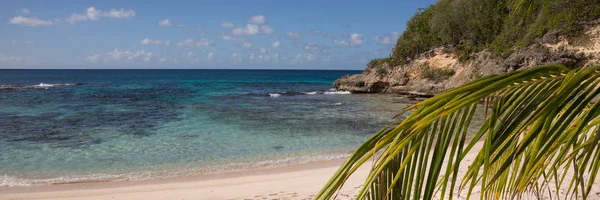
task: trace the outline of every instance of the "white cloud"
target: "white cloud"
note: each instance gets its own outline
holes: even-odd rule
[[[212,60],[214,56],[214,53],[213,52],[209,52],[206,57],[205,59],[208,61]]]
[[[236,52],[234,52],[230,57],[230,61],[235,63],[240,62],[242,61],[242,57]]]
[[[140,42],[140,44],[147,45],[153,44],[154,45],[163,45],[168,46],[170,45],[170,41],[168,40],[163,41],[159,40],[154,40],[146,38],[144,39]]]
[[[100,61],[102,56],[103,55],[97,54],[94,55],[86,57],[86,61],[87,60],[90,62],[96,63]]]
[[[274,53],[272,56],[272,61],[277,63],[278,61],[279,63],[279,53]]]
[[[253,24],[262,25],[267,24],[267,20],[266,20],[265,16],[261,15],[257,15],[252,17],[248,20],[248,23]]]
[[[399,37],[399,33],[397,32],[391,32],[390,34],[384,35],[383,36],[377,35],[372,38],[375,41],[379,44],[384,45],[394,45],[398,39]]]
[[[267,25],[263,25],[259,26],[254,24],[247,24],[246,27],[243,28],[239,27],[233,29],[232,32],[233,35],[249,35],[266,34],[270,34],[274,32],[274,30],[270,27]]]
[[[11,56],[1,53],[0,54],[0,62],[15,63],[22,62],[26,60],[25,58],[15,56]]]
[[[30,40],[26,41],[24,41],[25,44],[29,44],[30,45],[34,43],[34,41]]]
[[[198,40],[192,39],[187,39],[177,43],[177,45],[181,47],[185,46],[196,47],[210,46],[214,46],[214,42],[208,39],[202,39]]]
[[[29,9],[25,8],[24,7],[21,11],[22,14],[25,15],[30,15],[31,13],[31,11]]]
[[[121,51],[117,49],[114,49],[113,51],[103,54],[97,54],[90,56],[86,57],[86,60],[90,61],[95,63],[101,61],[107,62],[114,61],[125,61],[144,62],[148,62],[157,56],[154,53],[141,50],[133,52],[129,51]]]
[[[69,23],[73,24],[78,21],[87,21],[89,19],[86,15],[72,14],[71,16],[65,19],[65,21],[69,22]]]
[[[158,23],[159,26],[172,27],[177,27],[181,28],[185,26],[186,25],[180,24],[173,24],[170,19],[162,19],[164,20],[160,20]],[[191,29],[187,29],[191,31],[196,31],[201,33],[202,35],[203,33],[203,31],[201,29],[197,28],[193,28]]]
[[[270,52],[265,48],[260,48],[260,53],[265,53]]]
[[[12,44],[16,44],[17,42],[17,40],[12,40],[11,42]]]
[[[332,34],[328,32],[319,30],[313,30],[312,33],[317,36],[321,36],[327,38],[332,38]]]
[[[188,52],[187,57],[186,55],[186,59],[188,62],[193,64],[198,63],[199,59],[199,55],[195,53],[191,52]]]
[[[329,63],[333,60],[332,56],[326,55],[326,56],[309,53],[304,53],[306,54],[298,53],[300,54],[296,54],[291,60],[290,63],[292,64],[296,64],[315,63]]]
[[[248,25],[244,28],[239,28],[239,27],[232,30],[232,34],[237,35],[255,35],[259,33],[260,31],[259,27],[257,25],[251,24],[246,24]]]
[[[131,10],[126,10],[122,8],[120,10],[112,9],[111,10],[106,12],[104,11],[98,10],[94,7],[91,7],[87,8],[84,14],[77,14],[73,13],[71,16],[66,19],[65,20],[70,23],[73,24],[79,21],[98,20],[101,18],[105,17],[110,18],[121,19],[130,18],[135,16],[135,11],[130,9]]]
[[[234,41],[239,40],[243,40],[243,39],[235,37],[228,35],[224,35],[220,37],[222,38],[220,39],[225,40],[230,40]]]
[[[16,16],[16,17],[11,18],[10,23],[13,24],[27,26],[31,27],[44,26],[50,26],[56,24],[54,23],[59,21],[57,20],[43,20],[33,17]]]
[[[352,33],[349,38],[350,40],[350,45],[353,46],[358,46],[363,44],[363,35],[361,34],[356,33]]]
[[[276,41],[272,43],[271,46],[271,47],[275,48],[279,48],[281,44],[280,43],[279,41]]]
[[[243,41],[243,42],[242,46],[246,48],[248,48],[252,47],[252,43],[248,41]]]
[[[274,33],[274,28],[273,30],[270,26],[266,25],[262,25],[264,26],[261,26],[262,33],[266,34],[270,34]]]
[[[279,61],[279,57],[278,53],[276,53],[272,55],[262,53],[260,54],[256,54],[252,53],[248,55],[248,60],[258,62],[271,62],[269,61],[277,62]]]
[[[275,30],[269,26],[267,25],[267,21],[265,17],[262,15],[252,16],[248,21],[248,25],[247,23],[245,27],[238,27],[233,29],[232,32],[233,35],[248,35],[267,34],[271,34],[275,32]]]
[[[222,22],[221,25],[221,27],[228,28],[230,28],[234,27],[234,24],[230,22]]]
[[[131,10],[131,9],[126,11],[126,10],[122,8],[119,10],[112,9],[108,12],[103,13],[105,17],[121,19],[125,18],[129,18],[135,16],[135,11]]]
[[[159,26],[171,26],[173,25],[170,20],[171,19],[163,19],[165,20],[160,20],[158,23]]]
[[[305,45],[304,50],[312,54],[325,54],[329,52],[329,47],[325,46],[308,43],[308,44]]]
[[[300,37],[301,37],[299,33],[295,32],[288,32],[287,35],[288,38],[293,39],[300,39]]]
[[[346,35],[346,40],[335,40],[333,41],[335,45],[340,46],[351,46],[353,47],[362,45],[364,41],[363,38],[363,34],[354,33],[350,33],[352,34]]]
[[[346,41],[342,40],[335,40],[333,41],[335,45],[340,46],[347,46],[350,44]]]
[[[316,56],[313,54],[300,54],[300,53],[298,54],[292,58],[291,63],[296,64],[302,64],[306,62],[312,62],[316,60]]]

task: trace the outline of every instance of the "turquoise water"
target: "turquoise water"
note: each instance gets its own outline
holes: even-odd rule
[[[0,186],[24,186],[87,181],[128,180],[151,179],[209,173],[337,158],[345,156],[373,133],[391,122],[391,118],[409,103],[388,96],[374,95],[352,95],[331,89],[332,82],[340,76],[359,71],[230,70],[0,70],[0,169]]]

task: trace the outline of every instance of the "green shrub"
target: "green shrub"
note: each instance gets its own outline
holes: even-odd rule
[[[454,69],[448,68],[433,68],[427,65],[424,65],[421,69],[421,75],[425,78],[435,81],[441,81],[446,79],[454,75],[455,73]]]
[[[388,72],[386,68],[380,65],[380,66],[377,67],[376,72],[376,73],[378,77],[382,77],[388,74]]]
[[[373,68],[379,66],[380,66],[387,63],[388,64],[390,63],[391,59],[390,57],[385,57],[387,58],[377,58],[370,61],[367,65],[369,67]]]
[[[398,40],[391,55],[391,61],[394,65],[404,63],[418,55],[439,46],[450,46],[455,47],[458,58],[462,60],[469,60],[472,53],[487,49],[495,56],[506,56],[510,54],[514,47],[521,47],[535,43],[546,33],[551,30],[555,30],[564,35],[578,34],[582,29],[582,23],[600,18],[600,3],[596,0],[512,0],[508,1],[488,0],[440,0],[433,5],[423,9],[419,9],[407,23],[406,29]]]

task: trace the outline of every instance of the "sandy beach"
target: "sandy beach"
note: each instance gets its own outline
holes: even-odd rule
[[[89,183],[79,183],[32,187],[0,188],[0,200],[17,199],[36,199],[93,200],[116,199],[130,200],[167,199],[282,199],[313,199],[314,196],[344,161],[340,159],[264,169],[256,169],[237,172],[191,177],[142,181],[103,182]],[[370,163],[367,163],[349,179],[336,198],[341,200],[352,199],[358,192],[369,171]],[[600,199],[600,180],[596,180],[596,183],[588,199]],[[476,155],[475,150],[466,156],[465,160],[472,160]],[[460,176],[469,168],[463,164],[459,170]],[[476,186],[472,199],[478,199],[479,190]],[[483,142],[479,142],[473,149],[480,149]],[[527,196],[523,199],[538,199],[533,196]],[[566,186],[562,186],[560,192],[565,192]],[[463,199],[464,194],[460,194],[457,199]],[[548,199],[546,196],[540,199]]]
[[[0,199],[84,199],[88,200],[101,199],[213,199],[310,199],[337,169],[343,160],[334,160],[266,169],[260,169],[215,175],[146,181],[116,182],[81,183],[34,187],[0,188]],[[368,168],[363,168],[350,180],[338,199],[349,199],[361,184],[361,180],[368,174]]]

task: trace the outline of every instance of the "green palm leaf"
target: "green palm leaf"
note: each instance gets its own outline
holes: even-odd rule
[[[398,125],[381,130],[359,147],[346,161],[317,195],[315,199],[331,199],[353,172],[373,158],[372,168],[357,199],[431,199],[435,197],[453,199],[457,195],[455,189],[460,188],[471,198],[476,187],[481,187],[478,199],[513,199],[528,194],[547,194],[553,198],[568,198],[559,194],[559,186],[568,185],[567,195],[584,198],[588,196],[600,167],[600,131],[599,127],[600,103],[596,99],[600,91],[600,68],[567,70],[564,66],[555,65],[485,77],[438,95],[407,108],[412,113]],[[467,137],[469,127],[480,102],[486,98],[489,102],[486,119],[469,141]],[[482,145],[475,159],[468,161],[464,159],[469,152],[474,151],[476,145]],[[462,165],[470,166],[467,171],[459,180],[458,168]]]

